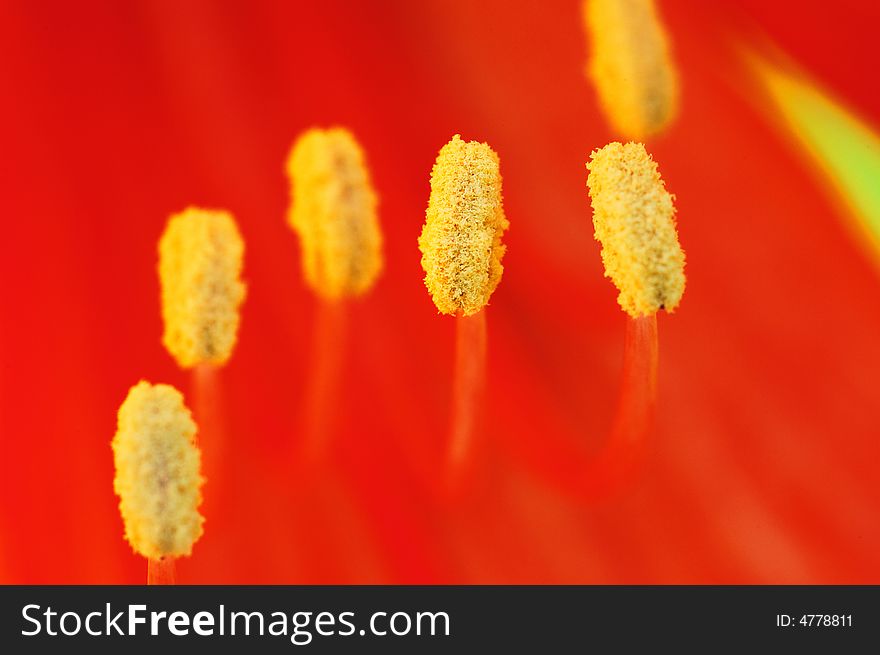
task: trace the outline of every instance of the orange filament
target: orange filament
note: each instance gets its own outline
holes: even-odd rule
[[[213,447],[216,440],[214,436],[221,424],[219,413],[220,407],[218,372],[218,368],[212,364],[204,363],[191,368],[190,387],[193,400],[194,415],[200,428],[201,437],[204,441],[206,435],[211,435],[209,439]],[[194,443],[198,444],[199,435],[194,436]],[[206,464],[205,469],[210,470]]]
[[[199,432],[193,438],[194,444],[203,446],[203,468],[206,478],[212,481],[215,492],[204,503],[204,514],[210,519],[214,507],[223,504],[218,494],[223,493],[225,486],[222,482],[227,442],[223,412],[223,403],[221,381],[218,367],[204,362],[192,368],[190,376],[190,388],[192,399],[194,417],[199,427]]]
[[[329,439],[333,431],[335,411],[334,404],[339,393],[347,330],[347,303],[343,301],[335,301],[323,299],[319,302],[314,329],[312,357],[306,393],[305,426],[303,449],[307,465],[323,458],[326,453]]]
[[[634,318],[628,318],[626,326],[623,369],[616,414],[608,440],[602,451],[590,464],[584,477],[584,491],[589,495],[599,495],[615,491],[625,482],[640,460],[653,419],[655,406],[658,359],[658,342],[656,314]]]
[[[147,570],[147,585],[172,585],[176,584],[176,569],[175,560],[172,556],[158,559],[149,558]]]
[[[456,322],[456,336],[455,363],[453,379],[452,415],[449,443],[448,462],[451,488],[456,489],[465,476],[465,472],[473,463],[469,456],[474,446],[474,440],[480,420],[486,381],[486,356],[487,336],[485,311],[480,311],[470,316],[458,315]]]
[[[192,402],[193,415],[199,427],[198,434],[194,436],[193,443],[201,447],[204,476],[210,481],[213,492],[206,496],[201,507],[206,523],[218,527],[222,526],[222,516],[234,502],[234,491],[228,482],[234,473],[237,462],[235,444],[228,432],[223,381],[221,367],[208,363],[201,363],[190,370],[189,386]],[[200,566],[205,570],[223,570],[234,553],[230,552],[229,539],[214,537],[199,550]]]

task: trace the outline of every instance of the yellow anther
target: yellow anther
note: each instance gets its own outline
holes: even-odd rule
[[[426,285],[438,310],[446,314],[472,315],[484,307],[500,281],[503,271],[501,260],[506,249],[500,240],[509,223],[503,212],[499,158],[487,143],[465,142],[456,134],[439,152],[431,174],[431,190],[425,223],[419,240]]]
[[[159,244],[159,268],[164,326],[163,344],[181,367],[188,368],[204,363],[223,364],[229,359],[236,341],[239,322],[239,308],[246,294],[246,288],[241,278],[244,243],[232,216],[224,211],[190,208],[171,216]]]
[[[304,275],[309,286],[321,297],[331,300],[361,295],[372,287],[382,270],[382,236],[377,214],[377,196],[373,189],[362,149],[348,130],[338,127],[325,130],[312,128],[298,138],[292,149],[287,162],[287,170],[291,183],[292,201],[288,221],[301,239]]]
[[[592,203],[595,237],[601,244],[605,275],[611,279],[619,290],[618,302],[623,309],[633,317],[652,314],[661,308],[671,313],[680,302],[685,287],[684,254],[679,244],[674,215],[673,197],[666,190],[655,163],[640,143],[621,144],[614,142],[592,153],[587,183]]]
[[[587,71],[597,89],[601,105],[610,123],[623,137],[640,140],[662,131],[676,115],[678,100],[678,76],[670,54],[668,39],[653,0],[584,0],[584,16],[587,33],[591,44],[591,56]]]
[[[156,559],[167,556],[189,555],[194,544],[202,534],[203,518],[197,510],[201,500],[200,452],[193,442],[196,427],[180,393],[171,386],[160,384],[154,386],[142,380],[130,390],[118,413],[118,428],[112,443],[116,473],[113,486],[120,499],[119,505],[125,528],[125,536],[135,551],[147,558]]]

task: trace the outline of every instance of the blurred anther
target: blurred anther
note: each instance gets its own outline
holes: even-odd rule
[[[608,120],[614,129],[624,137],[639,140],[660,133],[676,116],[678,105],[678,75],[670,54],[669,40],[653,0],[584,0],[583,14],[591,52],[587,72],[596,87],[601,105]]]

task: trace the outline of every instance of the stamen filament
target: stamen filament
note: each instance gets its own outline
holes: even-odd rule
[[[486,354],[487,336],[485,311],[481,310],[469,316],[459,313],[456,319],[456,344],[453,383],[452,408],[448,456],[448,465],[450,488],[455,489],[460,484],[465,468],[472,459],[467,456],[473,448],[473,444],[480,418],[486,378]]]
[[[147,585],[176,585],[176,566],[174,557],[165,557],[160,559],[148,558],[147,563]]]
[[[333,430],[335,417],[334,404],[338,398],[348,329],[348,309],[346,300],[333,300],[320,297],[314,327],[312,357],[306,392],[305,426],[303,446],[304,462],[308,465],[320,460],[325,456]]]
[[[190,390],[192,397],[193,417],[200,430],[193,436],[193,444],[197,447],[207,446],[202,450],[202,465],[206,479],[211,480],[214,492],[203,501],[202,510],[207,519],[211,520],[215,515],[216,509],[224,506],[223,494],[226,487],[224,483],[227,445],[227,435],[223,413],[223,404],[220,366],[204,362],[193,366],[190,375]]]
[[[217,411],[219,406],[217,367],[209,363],[201,363],[191,368],[190,386],[193,398],[193,413],[202,435],[211,434],[212,451],[216,451],[216,434],[221,424]],[[194,444],[199,445],[199,432],[194,437]],[[205,456],[205,470],[209,470],[207,464],[209,458]]]
[[[588,467],[583,491],[589,495],[600,495],[616,490],[627,480],[644,451],[647,436],[653,421],[656,396],[656,385],[658,361],[658,340],[656,314],[633,318],[628,316],[626,325],[623,368],[616,413],[609,437],[603,449]]]

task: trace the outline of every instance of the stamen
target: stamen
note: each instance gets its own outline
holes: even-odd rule
[[[439,151],[431,176],[431,193],[424,226],[419,240],[426,285],[439,311],[446,314],[470,316],[484,307],[500,281],[503,271],[501,260],[506,249],[500,239],[509,225],[503,210],[498,156],[486,143],[464,142],[457,135]]]
[[[670,55],[668,39],[653,0],[585,0],[583,6],[584,20],[592,52],[587,72],[596,86],[603,110],[612,126],[626,138],[641,139],[661,132],[676,116],[678,101],[678,82],[676,69]]]
[[[287,171],[290,178],[292,201],[289,213],[289,223],[301,239],[304,275],[311,288],[322,298],[332,300],[362,295],[372,287],[383,269],[382,237],[376,210],[378,199],[372,185],[362,149],[348,130],[338,127],[325,130],[311,128],[296,141],[287,160]]]
[[[125,536],[135,551],[150,560],[148,568],[152,580],[173,578],[171,558],[190,555],[193,546],[203,533],[203,518],[199,512],[203,479],[200,473],[201,455],[195,443],[196,427],[180,393],[172,387],[164,384],[152,385],[142,380],[130,390],[118,413],[118,428],[112,443],[115,466],[114,490],[121,499],[119,505],[125,528]]]
[[[159,243],[159,270],[164,328],[163,343],[180,366],[187,369],[205,363],[221,365],[229,359],[236,341],[239,322],[239,308],[246,294],[246,287],[240,279],[244,248],[243,240],[232,216],[228,212],[190,207],[182,212],[171,216]]]
[[[440,313],[456,315],[456,348],[451,421],[447,468],[449,490],[458,491],[470,464],[474,436],[480,413],[486,374],[486,323],[484,310],[504,271],[501,262],[505,249],[500,239],[509,225],[503,210],[498,156],[486,143],[464,142],[457,134],[440,151],[432,171],[430,196],[425,225],[419,239],[426,285]]]
[[[674,214],[673,197],[666,191],[656,165],[641,143],[622,144],[614,142],[592,153],[587,184],[592,202],[595,236],[601,243],[605,275],[611,279],[619,290],[618,303],[631,316],[650,315],[662,308],[671,313],[678,305],[685,287],[684,254],[679,245]]]
[[[363,150],[350,132],[342,127],[326,129],[310,129],[297,140],[290,153],[287,164],[292,200],[288,216],[290,224],[301,239],[304,277],[320,300],[314,330],[311,367],[305,397],[304,462],[311,471],[313,463],[323,457],[333,425],[334,407],[339,392],[347,332],[347,300],[367,293],[373,287],[383,268],[382,235],[377,213],[378,199],[372,185]]]
[[[674,215],[673,198],[666,190],[655,163],[642,145],[637,143],[612,143],[592,153],[587,182],[594,210],[593,219],[596,237],[601,243],[606,276],[611,278],[620,292],[618,302],[629,315],[626,330],[623,372],[616,415],[609,438],[597,458],[588,466],[584,476],[584,491],[589,495],[612,492],[625,480],[640,458],[652,422],[655,403],[658,350],[656,311],[663,309],[671,313],[679,303],[685,287],[684,254],[679,244]]]

